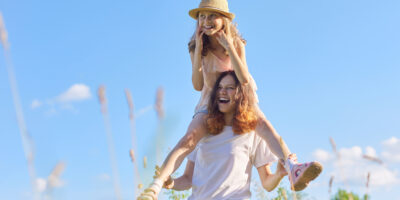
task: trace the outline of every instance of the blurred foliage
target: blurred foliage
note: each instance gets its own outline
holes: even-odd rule
[[[191,190],[182,191],[178,191],[170,189],[171,190],[167,190],[164,194],[166,194],[167,195],[169,200],[183,200],[188,198],[191,192]]]
[[[369,195],[366,194],[362,197],[352,192],[347,192],[346,190],[340,189],[339,189],[337,193],[336,193],[332,199],[333,200],[368,200],[370,199]]]

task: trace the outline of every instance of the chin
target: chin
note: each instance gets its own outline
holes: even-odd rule
[[[228,113],[232,111],[233,109],[225,107],[218,106],[220,107],[218,108],[220,112],[226,114],[224,113]]]

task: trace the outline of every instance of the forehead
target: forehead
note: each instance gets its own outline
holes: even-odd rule
[[[223,77],[221,81],[220,80],[220,85],[236,85],[234,78],[230,75],[226,75],[228,76]]]

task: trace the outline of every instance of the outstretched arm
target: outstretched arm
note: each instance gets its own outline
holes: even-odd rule
[[[286,176],[281,173],[278,173],[278,169],[277,172],[274,174],[272,174],[269,163],[267,164],[257,168],[258,173],[260,177],[260,178],[263,188],[270,192],[277,187],[284,176]]]
[[[262,166],[257,168],[258,173],[260,177],[260,179],[262,183],[263,188],[270,192],[276,188],[279,184],[283,177],[287,175],[287,173],[282,164],[281,162],[282,161],[278,162],[276,171],[273,175],[271,172],[270,165],[268,164]],[[294,159],[297,160],[297,158],[296,154],[290,154],[289,157]]]
[[[191,188],[192,186],[192,180],[194,168],[194,162],[188,160],[186,166],[185,171],[183,175],[177,178],[172,180],[171,184],[165,186],[164,188],[169,189],[173,189],[178,191],[187,190]]]
[[[179,167],[184,159],[189,153],[193,151],[197,144],[200,139],[206,135],[206,127],[204,122],[205,114],[199,112],[192,121],[185,135],[178,143],[170,153],[165,160],[161,168],[160,174],[159,178],[165,181],[168,177],[170,175]]]
[[[160,191],[163,184],[174,171],[179,167],[186,156],[192,151],[193,151],[199,140],[206,135],[207,132],[205,123],[204,122],[206,114],[200,113],[195,116],[195,117],[192,121],[184,137],[183,137],[169,154],[165,160],[160,170],[160,174],[159,175],[150,186],[150,187],[146,189],[144,194],[137,199],[149,199],[144,196],[150,196],[155,199]]]

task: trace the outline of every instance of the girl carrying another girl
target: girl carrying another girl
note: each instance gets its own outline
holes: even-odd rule
[[[289,152],[288,147],[282,142],[280,137],[258,106],[258,99],[256,93],[257,87],[252,77],[249,73],[246,61],[245,50],[245,40],[241,38],[235,26],[232,22],[235,16],[233,13],[229,12],[227,0],[202,0],[198,8],[189,11],[189,15],[193,18],[197,20],[197,28],[189,44],[189,51],[192,63],[192,82],[195,90],[201,91],[201,97],[192,120],[186,133],[166,158],[160,170],[160,174],[145,191],[144,196],[152,194],[158,195],[163,184],[168,178],[180,165],[186,156],[195,149],[198,142],[204,137],[208,135],[207,130],[207,126],[204,126],[204,121],[208,116],[207,106],[208,106],[212,88],[220,74],[225,71],[233,70],[239,82],[252,90],[253,95],[249,96],[249,102],[255,105],[256,120],[255,133],[259,136],[267,143],[273,154],[279,158],[284,163],[284,167],[289,175],[289,180],[296,191],[302,190],[313,180],[319,175],[322,170],[322,166],[319,162],[297,163],[295,160],[288,156]],[[236,117],[232,120],[242,122],[248,120],[240,117]],[[228,100],[220,98],[221,103]]]

